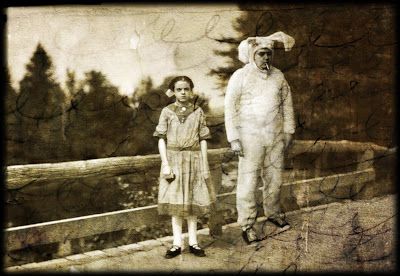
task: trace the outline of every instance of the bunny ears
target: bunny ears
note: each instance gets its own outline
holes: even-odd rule
[[[285,51],[290,51],[293,46],[295,42],[294,38],[288,35],[281,31],[278,31],[271,35],[266,37],[250,37],[244,40],[239,44],[238,51],[238,59],[244,63],[249,63],[249,54],[251,49],[253,54],[257,49],[266,48],[273,49],[275,41],[280,42],[284,44]]]

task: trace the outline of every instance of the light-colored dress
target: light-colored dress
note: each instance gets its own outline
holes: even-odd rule
[[[203,157],[200,150],[200,141],[211,137],[209,128],[207,127],[204,113],[202,109],[193,105],[189,107],[183,107],[173,103],[162,110],[154,136],[166,139],[167,143],[167,159],[176,177],[172,180],[166,180],[160,171],[158,202],[158,211],[160,215],[185,216],[193,215],[198,216],[205,215],[209,213],[211,205],[215,200],[215,193],[210,179],[204,179],[204,171],[209,170],[208,166],[204,168]]]

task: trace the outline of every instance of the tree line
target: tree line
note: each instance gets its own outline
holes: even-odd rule
[[[7,71],[7,88],[5,100],[6,133],[6,165],[92,159],[117,156],[138,155],[143,155],[157,152],[157,140],[152,136],[162,108],[172,102],[174,98],[169,98],[165,94],[169,82],[173,76],[167,77],[160,86],[155,87],[150,77],[143,78],[132,96],[121,95],[117,88],[108,81],[106,75],[101,72],[93,70],[85,73],[84,79],[79,80],[73,71],[68,70],[64,90],[54,77],[54,69],[51,58],[47,53],[43,46],[39,43],[26,67],[26,74],[19,83],[19,92],[11,86],[10,75]],[[207,111],[207,99],[202,95],[197,95],[195,100]]]

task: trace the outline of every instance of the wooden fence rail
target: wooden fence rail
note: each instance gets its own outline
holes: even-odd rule
[[[135,228],[144,225],[150,225],[154,222],[154,218],[158,217],[157,210],[157,205],[148,206],[116,211],[60,220],[15,227],[6,229],[6,246],[8,250],[14,250],[34,245],[52,243],[79,238],[116,231]],[[308,199],[308,204],[313,205],[319,200],[321,204],[329,202],[329,197],[335,198],[339,197],[348,198],[348,193],[353,189],[355,185],[362,185],[375,179],[374,169],[370,168],[362,171],[316,178],[286,183],[283,185],[282,202],[293,201],[297,208],[306,207],[306,200],[304,197],[304,191],[306,186],[311,192]],[[223,211],[227,209],[235,208],[236,192],[232,192],[218,195],[218,211]],[[353,191],[355,194],[359,188]],[[261,196],[262,192],[257,194]]]
[[[375,181],[375,171],[372,165],[375,158],[389,152],[387,148],[370,143],[361,143],[345,141],[295,141],[287,157],[294,158],[299,155],[309,153],[318,153],[319,160],[324,160],[324,153],[335,153],[351,152],[355,154],[358,163],[354,171],[322,177],[284,183],[282,190],[282,202],[286,210],[331,202],[341,198],[348,198],[357,194],[366,184]],[[138,226],[148,225],[154,222],[154,218],[158,217],[156,205],[143,207],[78,217],[15,227],[5,229],[6,250],[10,251],[43,244],[59,243],[61,248],[72,239],[81,238],[93,235],[134,228]],[[18,189],[27,185],[42,185],[43,180],[80,178],[93,176],[100,177],[114,176],[134,173],[138,171],[161,166],[158,154],[147,156],[119,157],[82,161],[64,162],[52,164],[38,164],[10,166],[6,168],[6,186],[8,190]],[[211,235],[221,234],[223,224],[221,211],[235,207],[236,193],[218,194],[217,208],[211,215],[209,224]],[[209,150],[208,154],[211,171],[217,192],[221,184],[221,163],[230,151],[226,148]]]
[[[160,167],[160,158],[158,154],[151,154],[153,155],[125,157],[117,157],[78,161],[37,164],[8,166],[6,169],[6,183],[7,189],[18,189],[26,185],[38,183],[44,180],[65,180],[74,178],[95,177],[107,177],[134,173],[152,167]],[[388,150],[387,148],[370,143],[366,143],[346,141],[302,141],[296,140],[293,144],[287,158],[291,158],[306,153],[316,153],[322,155],[328,152],[356,152],[363,153],[367,151],[371,154],[374,152],[382,154]],[[220,161],[222,156],[230,151],[226,148],[214,149],[209,150],[208,156],[210,164]],[[365,156],[364,160],[369,160]]]

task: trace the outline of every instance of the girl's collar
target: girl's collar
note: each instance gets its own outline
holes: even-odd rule
[[[167,106],[170,110],[178,114],[182,115],[186,115],[186,116],[193,112],[198,108],[192,103],[191,102],[186,105],[176,102],[173,103]]]
[[[178,107],[183,108],[189,108],[193,106],[194,105],[190,102],[188,102],[185,104],[181,103],[177,101],[176,100],[174,104]]]
[[[168,108],[176,114],[180,122],[180,123],[184,123],[189,115],[195,111],[196,109],[193,103],[188,103],[188,105],[184,105],[178,102],[176,102],[169,105]]]

